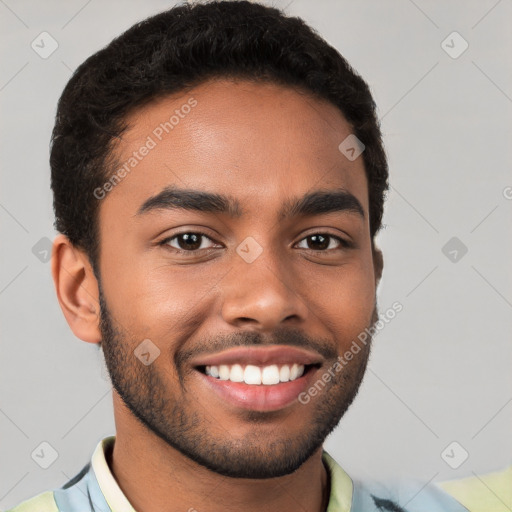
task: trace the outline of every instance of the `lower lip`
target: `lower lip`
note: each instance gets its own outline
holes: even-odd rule
[[[308,388],[318,368],[312,367],[304,375],[293,381],[286,382],[273,385],[250,385],[243,383],[238,383],[227,380],[221,380],[207,375],[197,370],[196,370],[208,388],[212,390],[225,401],[239,408],[256,411],[274,411],[279,410],[291,405],[297,400],[298,396]]]

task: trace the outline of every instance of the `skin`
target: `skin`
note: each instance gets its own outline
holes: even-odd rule
[[[225,402],[201,385],[201,377],[190,364],[191,356],[208,354],[237,345],[287,344],[315,350],[325,355],[319,378],[349,348],[353,340],[377,319],[376,290],[382,271],[382,253],[371,245],[368,212],[368,187],[362,157],[350,162],[337,148],[352,130],[336,106],[293,89],[273,84],[220,80],[207,82],[187,92],[165,97],[130,114],[129,125],[115,151],[121,163],[142,145],[154,129],[192,96],[199,102],[102,201],[99,210],[101,283],[96,278],[86,255],[61,234],[54,240],[52,271],[60,306],[74,334],[88,343],[102,343],[112,383],[117,442],[107,461],[123,492],[138,512],[198,510],[227,511],[298,510],[325,511],[331,489],[321,458],[323,440],[336,425],[356,395],[369,354],[369,343],[308,405],[297,403],[275,412],[245,411]],[[136,216],[140,205],[169,185],[227,194],[238,199],[245,213],[238,219],[225,214],[163,209]],[[365,218],[348,211],[278,220],[278,212],[286,200],[317,190],[346,189],[361,202]],[[189,247],[178,236],[166,245],[158,243],[178,233],[205,232],[195,255],[172,252]],[[143,339],[149,339],[160,349],[160,356],[146,367],[132,353]],[[252,263],[245,262],[235,250],[250,235],[264,250]],[[307,236],[324,232],[352,242],[353,248],[343,248],[335,239],[327,238],[328,249],[309,242]]]

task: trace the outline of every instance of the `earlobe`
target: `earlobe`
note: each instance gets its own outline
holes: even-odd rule
[[[60,234],[54,239],[52,254],[52,275],[59,303],[66,319],[72,331],[79,339],[91,343],[97,343],[101,341],[101,333],[99,327],[100,310],[99,305],[99,292],[98,283],[87,256],[84,251],[73,246],[65,235]]]

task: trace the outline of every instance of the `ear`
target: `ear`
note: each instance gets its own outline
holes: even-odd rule
[[[99,305],[99,292],[98,283],[85,252],[75,247],[65,235],[60,234],[54,239],[51,262],[53,279],[58,299],[64,315],[72,331],[79,339],[91,343],[99,343],[101,339],[101,333],[99,327],[100,310]]]
[[[383,269],[383,255],[381,250],[375,246],[373,246],[372,251],[374,267],[375,279],[375,287],[377,288],[381,278]]]

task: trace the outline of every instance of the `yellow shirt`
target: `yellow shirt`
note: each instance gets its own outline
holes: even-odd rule
[[[480,476],[475,476],[462,479],[443,482],[438,485],[445,491],[451,495],[471,512],[512,512],[512,464],[509,467],[501,471],[494,472]]]

